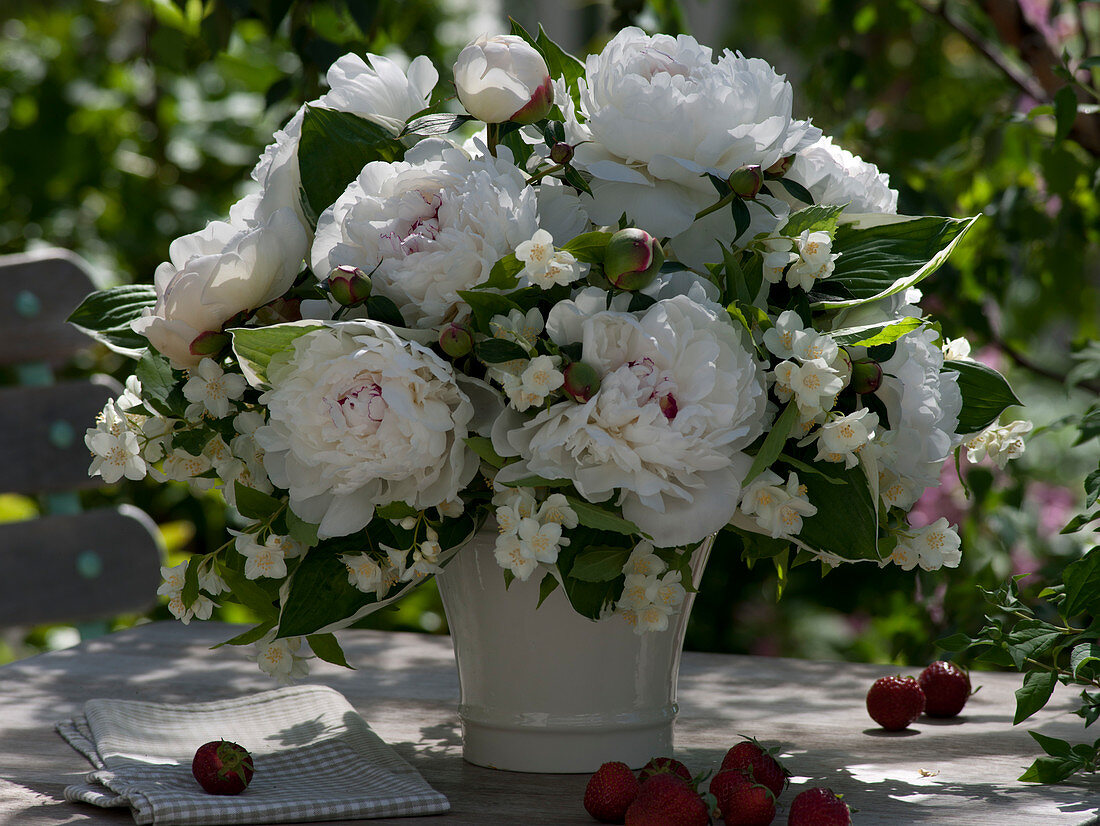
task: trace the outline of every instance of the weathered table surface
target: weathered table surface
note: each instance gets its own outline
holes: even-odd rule
[[[1071,714],[1073,694],[1065,690],[1024,727],[1010,725],[1019,675],[975,674],[980,689],[958,719],[936,722],[923,718],[908,731],[890,735],[873,726],[864,709],[864,694],[873,680],[897,669],[869,665],[686,653],[682,663],[676,755],[695,772],[714,768],[741,733],[784,743],[785,762],[796,774],[792,786],[781,798],[777,825],[786,822],[786,808],[799,789],[818,784],[831,786],[856,809],[855,824],[987,824],[999,826],[1100,823],[1100,776],[1050,788],[1015,781],[1038,752],[1025,727],[1076,741],[1087,739],[1080,719]],[[237,648],[208,649],[235,634],[232,625],[156,623],[123,631],[67,649],[0,667],[0,824],[132,824],[130,813],[65,802],[61,790],[89,770],[87,762],[55,733],[53,723],[78,711],[85,700],[102,697],[182,702],[238,696],[274,687]],[[551,776],[500,772],[464,764],[456,708],[458,689],[449,639],[415,634],[344,631],[340,636],[355,672],[315,661],[309,680],[340,690],[379,734],[452,801],[452,812],[441,817],[380,820],[376,823],[529,824],[592,824],[581,803],[587,775]]]

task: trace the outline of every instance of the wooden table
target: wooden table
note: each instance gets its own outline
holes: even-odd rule
[[[1100,823],[1100,776],[1052,788],[1015,782],[1038,751],[1023,727],[1012,728],[1013,693],[1021,678],[1011,674],[975,674],[979,690],[959,719],[937,722],[923,718],[907,732],[888,734],[875,727],[865,713],[863,697],[872,680],[898,669],[869,665],[688,653],[683,657],[676,755],[694,771],[714,768],[741,733],[784,743],[785,762],[796,774],[791,788],[783,795],[776,824],[786,823],[786,808],[797,791],[810,785],[829,785],[857,809],[854,824],[987,824],[999,826]],[[0,824],[132,824],[128,810],[103,810],[63,801],[63,788],[89,770],[87,762],[54,732],[53,723],[78,711],[86,699],[101,697],[180,702],[240,696],[274,686],[237,648],[208,649],[235,634],[234,627],[212,623],[153,623],[0,667]],[[346,631],[340,636],[355,672],[315,661],[309,681],[329,685],[342,692],[378,733],[452,801],[452,813],[438,817],[377,820],[378,824],[594,824],[581,805],[587,775],[549,776],[500,772],[464,764],[456,708],[458,689],[449,639],[415,634]],[[1028,726],[1075,742],[1099,735],[1071,714],[1073,692],[1062,690]]]

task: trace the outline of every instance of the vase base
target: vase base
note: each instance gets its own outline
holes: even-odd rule
[[[635,770],[641,768],[652,758],[658,756],[672,756],[673,741],[672,722],[666,722],[655,726],[614,731],[552,731],[543,729],[535,731],[513,730],[495,727],[463,720],[463,758],[472,764],[505,771],[558,774],[593,773],[605,762],[622,761]]]

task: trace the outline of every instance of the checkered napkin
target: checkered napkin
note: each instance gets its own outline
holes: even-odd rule
[[[80,716],[57,724],[57,731],[97,768],[82,783],[65,788],[65,800],[86,802],[103,807],[131,807],[136,823],[169,826],[274,823],[436,814],[449,810],[448,799],[434,790],[374,732],[339,692],[323,686],[292,686],[237,699],[184,705],[103,699],[87,701]],[[254,780],[244,792],[235,796],[208,795],[191,776],[191,760],[199,745],[218,738],[238,742],[252,753],[255,765]]]

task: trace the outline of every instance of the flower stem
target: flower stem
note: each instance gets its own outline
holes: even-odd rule
[[[693,220],[698,220],[726,206],[732,202],[734,198],[738,197],[736,194],[731,192],[712,205],[702,210],[695,215]]]
[[[543,178],[565,168],[565,164],[558,164],[549,167],[533,175],[528,179],[527,184],[530,185],[536,183]]]
[[[494,158],[497,156],[496,150],[499,140],[499,133],[501,124],[497,123],[486,123],[486,141],[489,152]]]

